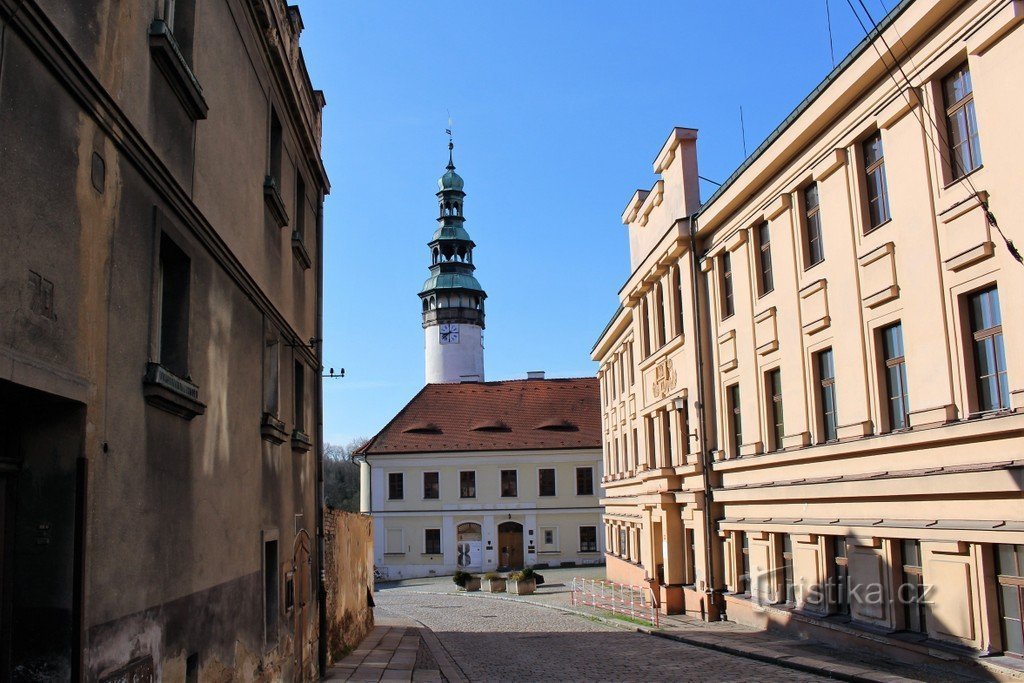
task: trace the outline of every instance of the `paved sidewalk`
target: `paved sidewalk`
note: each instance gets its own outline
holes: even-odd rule
[[[376,626],[350,654],[330,668],[323,680],[327,682],[357,682],[398,681],[431,683],[462,682],[467,680],[431,632],[415,622],[381,615],[377,612],[375,616]]]

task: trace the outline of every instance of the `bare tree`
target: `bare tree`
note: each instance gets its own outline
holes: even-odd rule
[[[359,512],[359,497],[360,477],[359,466],[352,458],[354,452],[369,440],[363,437],[351,440],[347,445],[324,443],[324,491],[325,503],[332,508],[353,512]]]

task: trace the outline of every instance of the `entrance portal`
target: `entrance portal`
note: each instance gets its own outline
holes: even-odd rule
[[[84,467],[79,465],[83,444],[84,408],[81,404],[0,380],[0,680],[70,680],[78,678],[77,613],[81,598],[75,553],[81,553],[78,502],[84,488]]]
[[[469,522],[457,525],[457,564],[462,569],[480,569],[482,565],[482,554],[483,550],[481,524]]]
[[[505,571],[512,569],[519,569],[523,567],[524,551],[523,526],[519,522],[508,521],[500,524],[498,528],[499,569]]]

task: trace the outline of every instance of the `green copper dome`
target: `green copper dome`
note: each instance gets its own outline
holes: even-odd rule
[[[481,285],[473,275],[463,272],[444,272],[433,275],[426,280],[420,293],[422,293],[434,290],[459,289],[469,290],[483,292]]]
[[[462,225],[441,225],[435,232],[431,241],[446,240],[459,240],[468,242],[472,241],[468,233]]]
[[[464,187],[464,180],[455,172],[453,167],[450,167],[448,171],[438,180],[438,186],[440,191],[453,190],[462,191]]]

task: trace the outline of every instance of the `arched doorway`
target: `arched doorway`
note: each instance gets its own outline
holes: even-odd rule
[[[312,592],[312,582],[310,540],[308,533],[303,529],[297,535],[294,543],[291,570],[286,575],[285,605],[293,621],[293,655],[295,666],[295,681],[304,680],[304,648],[307,622],[313,597]]]
[[[473,522],[467,522],[457,525],[457,564],[462,569],[482,569],[482,530],[480,524]]]
[[[523,567],[524,552],[523,525],[512,520],[499,524],[498,529],[499,570],[519,569]]]

